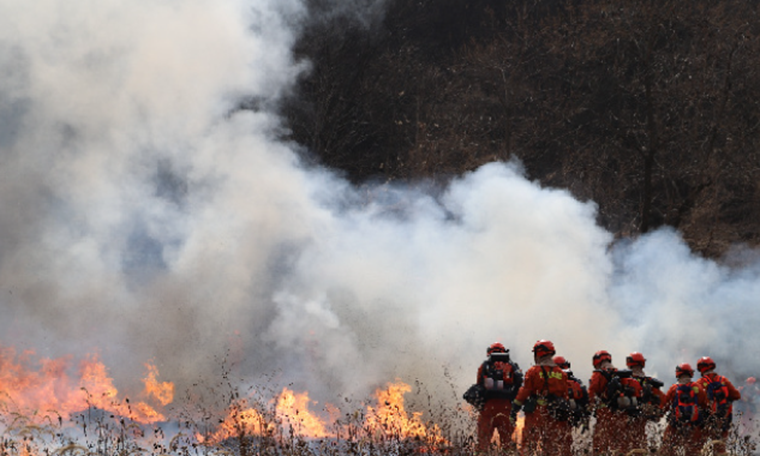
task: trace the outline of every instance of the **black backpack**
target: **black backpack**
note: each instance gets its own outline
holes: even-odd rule
[[[485,403],[486,398],[485,389],[482,385],[474,384],[464,393],[463,398],[466,402],[474,407],[478,410],[482,410]]]
[[[728,387],[720,376],[711,380],[705,387],[710,411],[715,418],[724,419],[728,419],[730,415],[730,403],[728,399],[729,395]]]
[[[676,389],[671,412],[671,422],[676,425],[697,425],[700,419],[697,397],[695,390],[697,384],[691,383],[678,385]]]

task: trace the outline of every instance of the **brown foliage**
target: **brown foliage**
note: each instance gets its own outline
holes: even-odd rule
[[[619,235],[635,235],[666,224],[681,230],[694,249],[715,256],[736,243],[760,243],[760,198],[758,149],[760,121],[760,31],[757,0],[596,0],[434,1],[392,0],[382,23],[361,27],[348,21],[309,25],[300,42],[298,54],[313,61],[315,70],[302,80],[297,94],[284,108],[294,139],[308,148],[326,165],[344,170],[354,182],[379,177],[386,180],[454,176],[493,160],[522,159],[530,178],[572,191],[577,197],[598,202],[600,224]]]

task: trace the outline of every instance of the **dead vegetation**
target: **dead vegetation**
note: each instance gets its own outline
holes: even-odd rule
[[[517,157],[524,162],[529,177],[549,186],[569,189],[577,198],[599,204],[599,223],[619,236],[634,236],[665,225],[679,229],[694,250],[715,257],[737,244],[757,245],[760,241],[760,32],[757,0],[710,1],[706,0],[519,0],[511,2],[492,0],[390,0],[383,20],[363,24],[345,17],[307,24],[297,48],[298,56],[313,61],[313,71],[304,77],[283,111],[292,130],[290,138],[305,146],[313,159],[343,171],[354,182],[425,178],[444,180],[489,162]]]

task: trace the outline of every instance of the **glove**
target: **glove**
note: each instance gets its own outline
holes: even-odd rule
[[[509,419],[513,427],[516,423],[517,416],[519,412],[522,408],[522,404],[516,401],[512,402],[512,406]]]

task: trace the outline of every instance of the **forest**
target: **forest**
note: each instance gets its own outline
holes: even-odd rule
[[[680,231],[692,250],[706,257],[720,258],[739,246],[756,246],[760,241],[760,104],[760,25],[757,0],[510,0],[389,0],[379,17],[359,18],[351,14],[319,14],[328,9],[323,1],[311,0],[309,18],[296,45],[296,55],[312,65],[281,109],[288,126],[287,138],[301,144],[310,160],[341,171],[355,184],[427,179],[439,183],[493,161],[521,160],[528,178],[548,187],[567,189],[578,199],[598,204],[598,223],[618,237],[636,236],[667,225]]]

